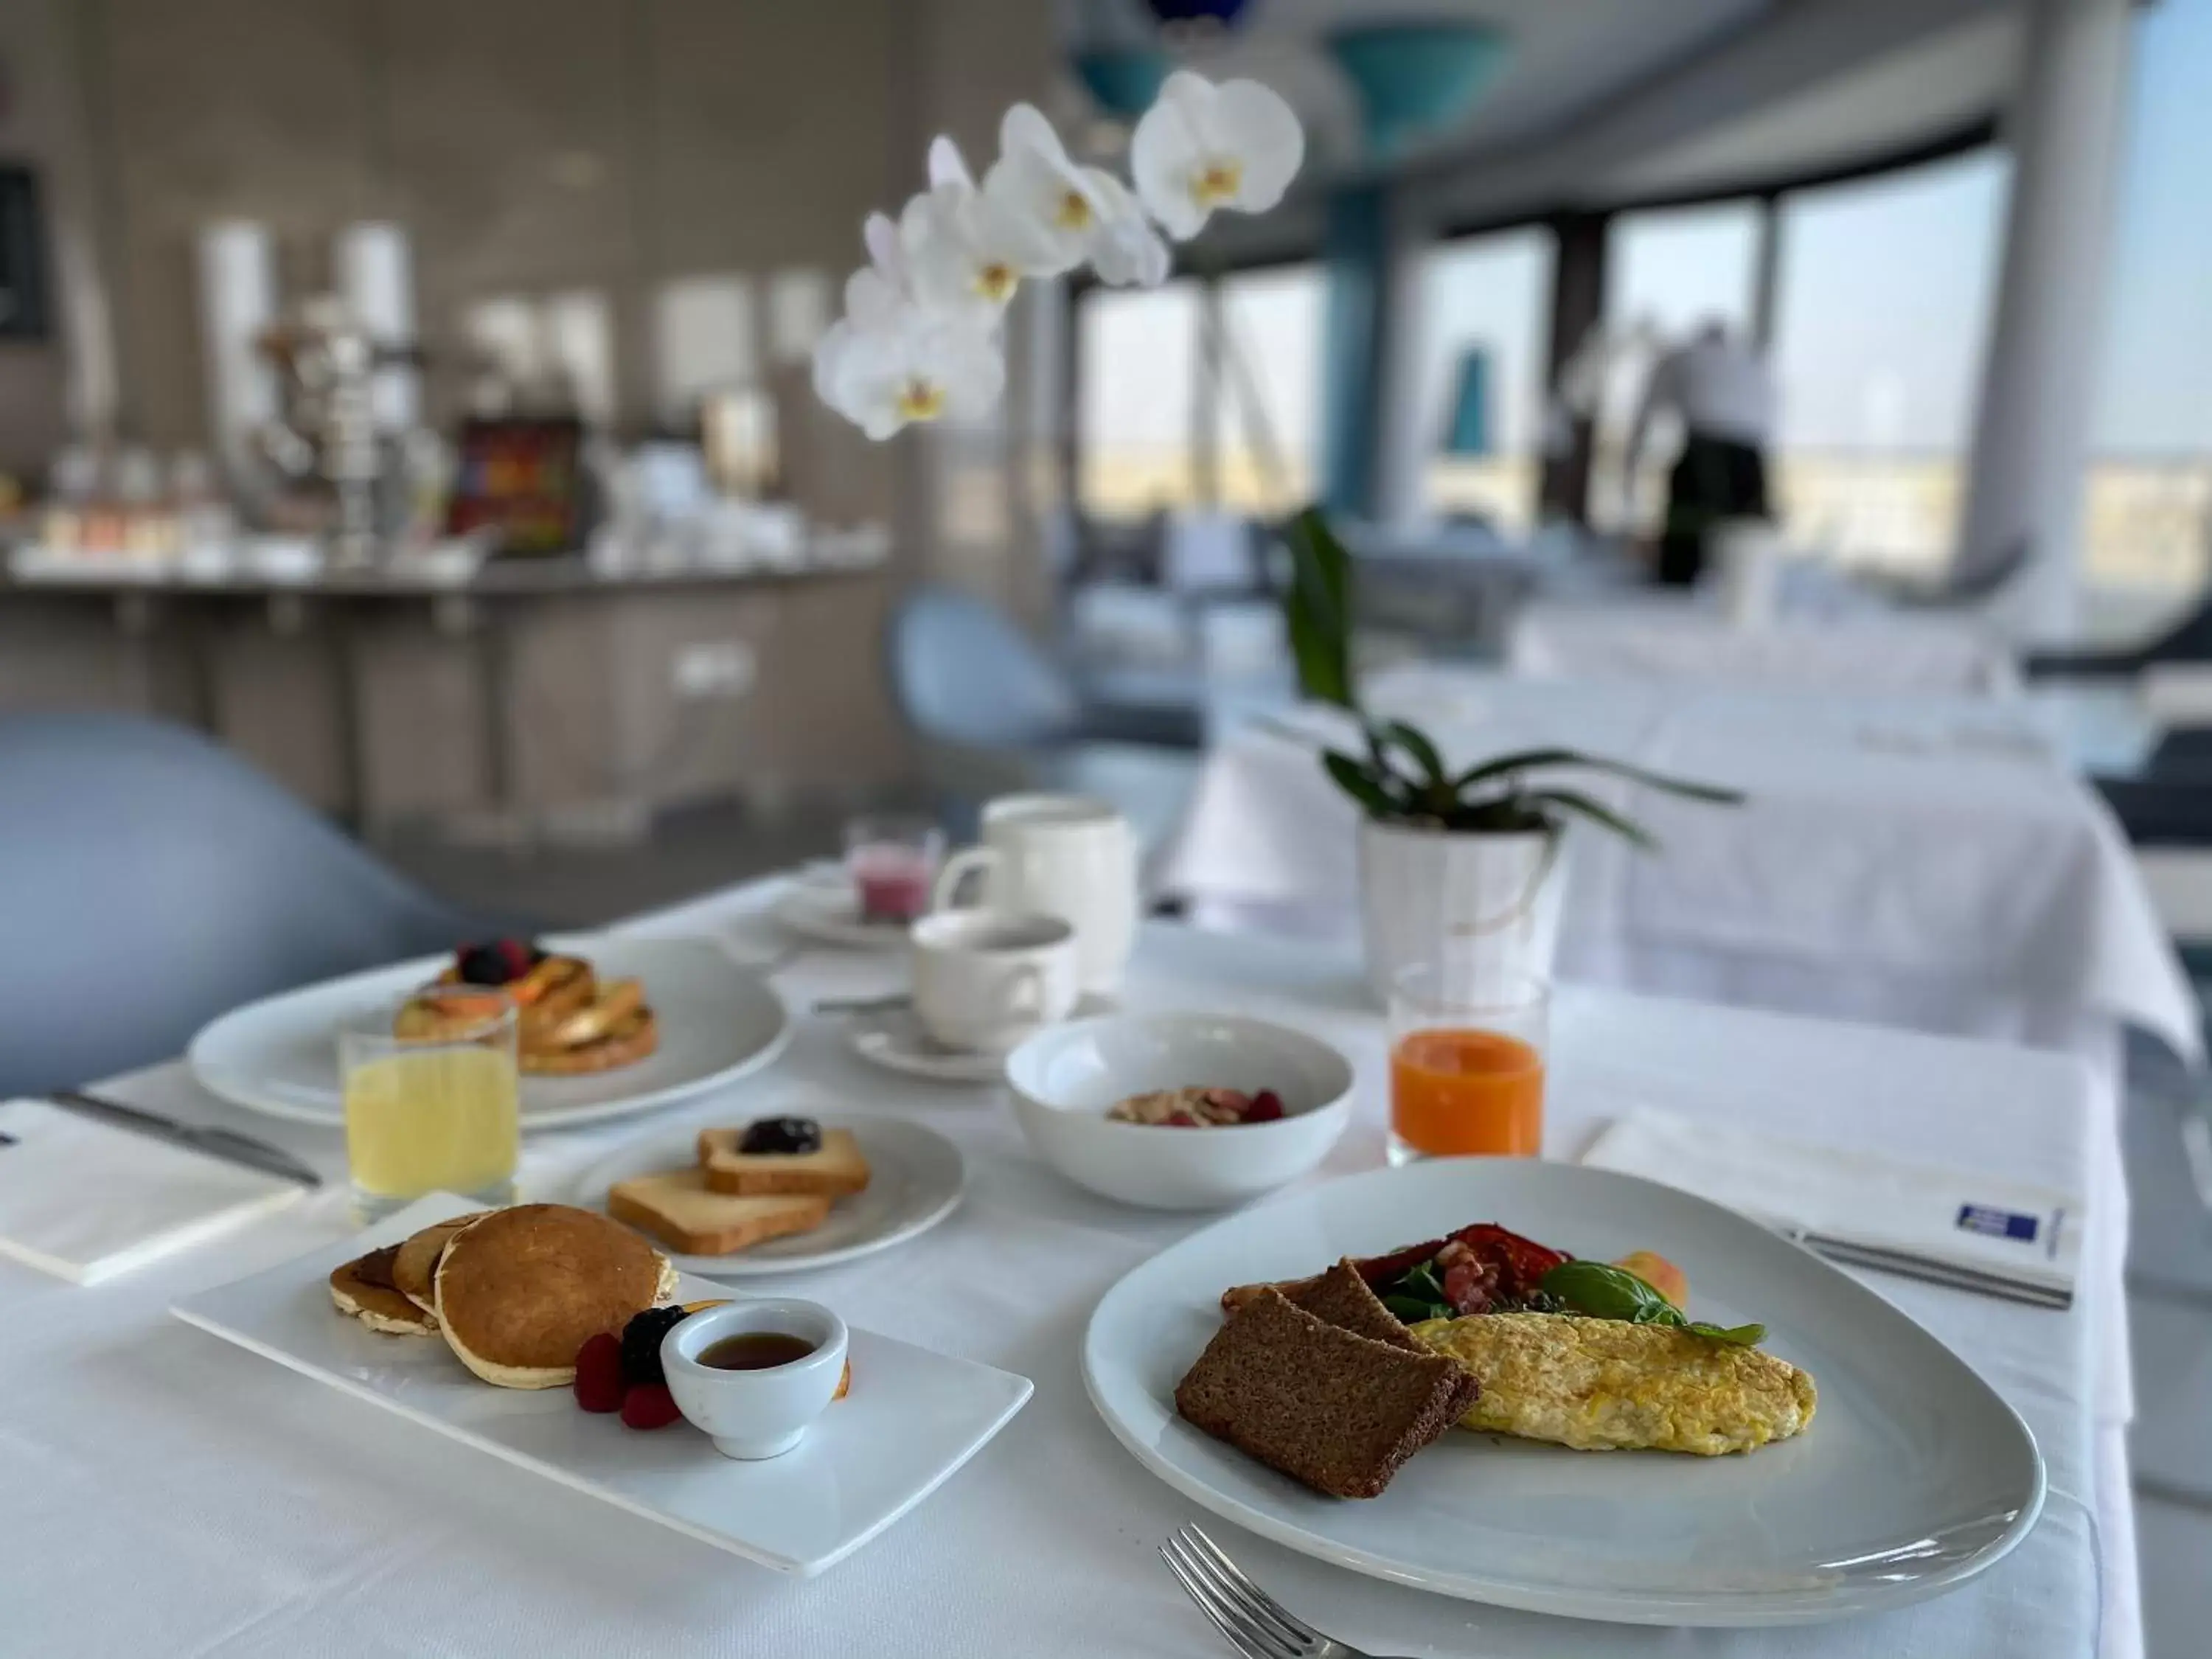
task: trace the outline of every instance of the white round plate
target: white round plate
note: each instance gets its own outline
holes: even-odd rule
[[[637,976],[657,1017],[660,1040],[656,1053],[630,1066],[579,1077],[524,1077],[520,1115],[525,1132],[586,1123],[652,1110],[695,1097],[770,1065],[788,1040],[792,1021],[775,987],[705,939],[597,936],[547,939],[546,945],[586,957],[604,978]],[[277,1117],[340,1127],[343,1116],[335,1036],[343,1019],[434,978],[450,958],[422,958],[321,983],[250,1004],[217,1018],[192,1039],[186,1059],[201,1085],[240,1106]]]
[[[905,950],[909,930],[902,924],[863,920],[854,888],[841,872],[827,871],[802,876],[792,881],[775,899],[771,910],[777,921],[794,933],[814,942],[847,949],[880,951]]]
[[[1097,1304],[1083,1343],[1089,1395],[1113,1432],[1143,1464],[1203,1508],[1290,1547],[1356,1571],[1450,1595],[1562,1616],[1650,1625],[1746,1626],[1810,1623],[1880,1611],[1935,1595],[1990,1567],[2033,1528],[2045,1496],[2044,1465],[2027,1425],[1968,1365],[1887,1301],[1827,1263],[1740,1216],[1674,1189],[1608,1171],[1530,1160],[1462,1158],[1374,1171],[1306,1189],[1239,1212],[1186,1238],[1131,1271]],[[1763,1321],[1769,1351],[1812,1372],[1820,1392],[1815,1418],[1802,1435],[1745,1455],[1709,1458],[1658,1452],[1582,1453],[1551,1444],[1454,1431],[1406,1463],[1381,1497],[1358,1503],[1322,1498],[1190,1426],[1174,1413],[1173,1389],[1221,1323],[1218,1296],[1230,1286],[1310,1274],[1345,1256],[1377,1254],[1492,1220],[1559,1249],[1600,1261],[1654,1249],[1687,1273],[1692,1316],[1725,1325]]]
[[[825,1126],[852,1129],[870,1168],[870,1182],[863,1193],[836,1201],[827,1223],[810,1233],[770,1240],[732,1255],[670,1255],[680,1272],[723,1279],[785,1273],[831,1266],[891,1247],[928,1230],[957,1207],[965,1183],[964,1161],[953,1142],[925,1125],[897,1118],[821,1119]],[[603,1210],[608,1189],[617,1182],[641,1173],[690,1166],[696,1160],[697,1124],[685,1130],[663,1129],[626,1143],[581,1176],[574,1189],[579,1204]],[[732,1113],[732,1124],[763,1116],[805,1114],[803,1102]]]
[[[943,1083],[975,1085],[996,1084],[1004,1078],[1006,1055],[946,1048],[927,1035],[909,1006],[848,1016],[848,1046],[863,1059],[892,1072]],[[1115,1012],[1119,1004],[1109,997],[1085,994],[1068,1016],[1069,1020],[1088,1018]]]

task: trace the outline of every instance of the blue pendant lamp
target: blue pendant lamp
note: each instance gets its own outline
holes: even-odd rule
[[[1127,123],[1134,123],[1155,101],[1173,62],[1164,51],[1150,46],[1101,46],[1073,51],[1069,62],[1103,115]]]
[[[1502,65],[1510,49],[1506,36],[1498,29],[1476,22],[1438,21],[1355,26],[1331,33],[1328,46],[1360,94],[1370,155],[1389,159],[1420,135],[1445,127],[1465,112]]]
[[[1246,7],[1247,0],[1146,0],[1150,9],[1161,22],[1168,24],[1212,21],[1225,26],[1233,25]]]

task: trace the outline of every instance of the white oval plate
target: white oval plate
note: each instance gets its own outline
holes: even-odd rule
[[[730,1256],[667,1253],[680,1272],[724,1279],[801,1272],[841,1263],[901,1243],[934,1226],[957,1207],[965,1186],[964,1160],[952,1141],[924,1125],[900,1119],[821,1119],[825,1126],[851,1128],[870,1167],[870,1184],[861,1194],[836,1201],[825,1224],[808,1233],[770,1240]],[[624,1144],[580,1176],[574,1189],[578,1204],[604,1211],[607,1190],[617,1181],[648,1171],[688,1166],[695,1162],[698,1124],[684,1130],[659,1130]],[[763,1116],[805,1113],[804,1102],[731,1114],[732,1124]]]
[[[659,1022],[659,1041],[656,1053],[632,1065],[580,1077],[524,1077],[520,1112],[525,1132],[581,1124],[648,1111],[693,1098],[771,1064],[788,1040],[792,1021],[774,986],[706,939],[594,936],[550,939],[547,946],[586,957],[604,977],[638,977]],[[438,956],[374,969],[265,999],[223,1015],[195,1036],[186,1055],[202,1086],[248,1109],[288,1119],[342,1127],[344,1112],[336,1054],[336,1030],[349,1014],[398,996],[435,976],[450,958]]]
[[[1883,1610],[1935,1595],[1990,1567],[2033,1528],[2045,1498],[2044,1466],[2029,1431],[2002,1398],[1936,1338],[1844,1273],[1738,1215],[1676,1190],[1612,1172],[1528,1160],[1447,1159],[1352,1176],[1254,1207],[1194,1234],[1133,1270],[1102,1298],[1085,1334],[1082,1361],[1089,1394],[1114,1434],[1152,1471],[1204,1508],[1285,1546],[1353,1571],[1450,1595],[1556,1615],[1638,1624],[1741,1626],[1810,1623]],[[1347,1255],[1376,1254],[1490,1220],[1558,1248],[1601,1261],[1649,1247],[1685,1269],[1693,1316],[1727,1325],[1756,1320],[1768,1325],[1766,1349],[1811,1371],[1820,1391],[1815,1419],[1802,1436],[1746,1455],[1710,1459],[1667,1453],[1597,1453],[1456,1431],[1408,1462],[1380,1498],[1353,1503],[1322,1497],[1191,1427],[1174,1413],[1173,1389],[1221,1322],[1218,1297],[1229,1286],[1310,1274]]]

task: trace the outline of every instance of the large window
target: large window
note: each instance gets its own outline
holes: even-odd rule
[[[1417,434],[1426,448],[1423,468],[1424,504],[1431,513],[1479,514],[1511,531],[1525,530],[1534,520],[1544,408],[1543,332],[1552,265],[1552,238],[1534,228],[1441,245],[1425,254],[1421,272]]]
[[[1624,213],[1611,225],[1605,327],[1611,350],[1597,429],[1591,503],[1593,520],[1602,527],[1646,531],[1655,528],[1662,511],[1667,471],[1681,434],[1670,429],[1650,433],[1635,477],[1626,475],[1626,452],[1650,371],[1660,353],[1717,321],[1740,338],[1752,334],[1762,210],[1756,202],[1739,200],[1693,207]]]
[[[1196,497],[1195,447],[1200,294],[1197,283],[1182,279],[1153,290],[1094,289],[1077,308],[1080,454],[1079,502],[1085,514],[1100,518],[1138,518],[1158,509],[1188,504]]]
[[[1326,282],[1316,265],[1303,265],[1224,277],[1218,288],[1224,349],[1213,389],[1219,503],[1227,508],[1270,515],[1285,514],[1316,495]]]
[[[1851,563],[1931,575],[1948,561],[1955,537],[2001,241],[2009,161],[2001,152],[1984,152],[1912,172],[1784,198],[1775,362],[1783,400],[1776,494],[1791,543]]]
[[[1310,498],[1316,488],[1325,282],[1318,267],[1308,264],[1228,276],[1209,288],[1186,277],[1154,290],[1092,289],[1077,306],[1080,503],[1086,515],[1129,520],[1166,508],[1280,514]]]

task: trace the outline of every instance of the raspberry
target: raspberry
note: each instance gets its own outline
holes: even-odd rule
[[[620,1342],[621,1370],[623,1379],[630,1384],[660,1383],[665,1381],[660,1358],[660,1344],[667,1331],[687,1316],[687,1310],[679,1305],[650,1309],[633,1316],[623,1331]]]
[[[624,1389],[621,1364],[621,1344],[611,1333],[602,1333],[587,1339],[578,1352],[574,1389],[579,1406],[586,1411],[602,1413],[616,1412],[623,1407]]]
[[[1243,1122],[1252,1123],[1277,1121],[1285,1115],[1285,1109],[1279,1096],[1273,1090],[1262,1089],[1253,1097],[1243,1116]]]
[[[621,1419],[626,1427],[635,1430],[652,1430],[664,1427],[678,1419],[681,1414],[665,1382],[634,1384],[628,1389],[622,1401]]]

